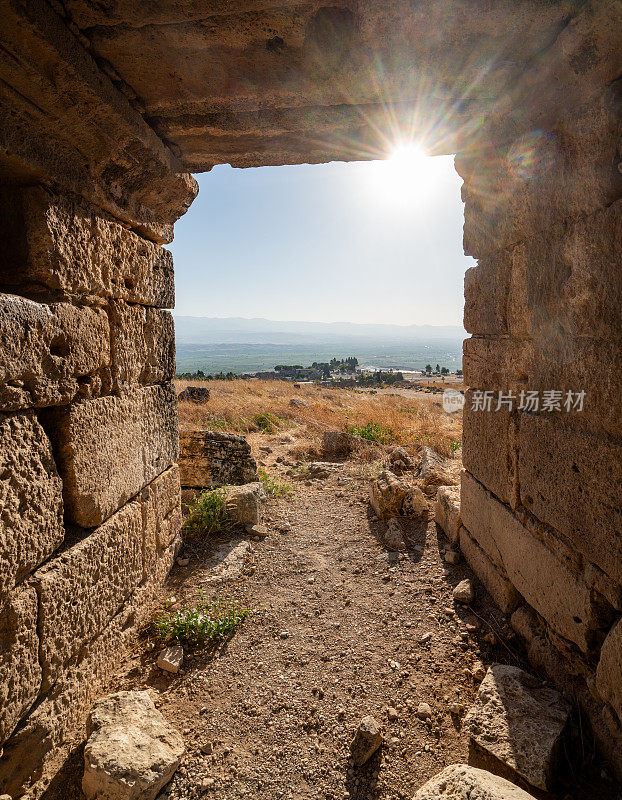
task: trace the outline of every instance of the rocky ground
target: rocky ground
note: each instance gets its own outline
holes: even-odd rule
[[[213,650],[186,651],[182,669],[175,676],[156,668],[157,650],[146,631],[119,670],[111,690],[146,688],[165,717],[182,733],[187,749],[180,768],[159,798],[169,800],[217,797],[221,800],[305,800],[357,798],[361,800],[403,800],[448,764],[468,761],[468,738],[461,733],[461,720],[473,700],[487,665],[496,661],[525,666],[506,620],[480,588],[470,608],[454,602],[452,589],[471,573],[462,561],[452,566],[442,559],[446,543],[435,525],[404,527],[409,549],[390,553],[381,542],[382,523],[376,521],[368,503],[369,466],[354,459],[344,463],[325,479],[292,481],[292,494],[269,500],[265,517],[268,535],[240,548],[238,538],[228,541],[195,540],[184,548],[189,564],[175,567],[165,591],[177,599],[196,597],[200,589],[209,597],[225,593],[247,604],[252,613],[232,637]],[[363,716],[372,715],[383,725],[384,745],[366,765],[357,769],[350,758],[350,742]],[[286,480],[287,454],[291,437],[254,435],[253,448],[271,474]],[[568,771],[557,798],[587,800],[617,796],[605,779],[595,785]],[[49,800],[81,798],[81,752],[79,748],[46,795]],[[234,551],[228,582],[211,582],[213,550]]]

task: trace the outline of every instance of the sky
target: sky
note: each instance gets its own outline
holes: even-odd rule
[[[197,177],[200,187],[198,198],[176,225],[173,245],[176,280],[176,315],[219,317],[236,316],[298,321],[462,325],[464,271],[476,262],[462,254],[463,205],[460,198],[460,181],[450,156],[427,157],[419,149],[403,147],[389,160],[241,169],[221,165]]]

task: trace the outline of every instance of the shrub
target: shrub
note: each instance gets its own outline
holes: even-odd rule
[[[279,426],[280,418],[274,414],[267,412],[257,414],[253,417],[253,421],[257,427],[265,433],[272,433]]]
[[[233,526],[227,516],[226,501],[226,492],[223,488],[203,491],[193,503],[187,506],[188,516],[184,524],[184,529],[189,532],[198,532],[210,534],[228,530]]]
[[[281,482],[269,475],[265,469],[261,468],[258,471],[260,481],[267,494],[274,497],[279,497],[286,496],[292,493],[292,488],[287,483]]]
[[[196,646],[224,638],[233,633],[249,614],[249,609],[241,606],[234,600],[226,598],[208,601],[200,591],[198,602],[174,611],[166,608],[153,622],[153,629],[158,638],[163,642],[178,642],[185,645]]]
[[[350,434],[359,436],[368,440],[381,444],[391,442],[395,437],[395,432],[391,427],[382,425],[369,420],[365,425],[354,425],[346,426],[346,432]]]

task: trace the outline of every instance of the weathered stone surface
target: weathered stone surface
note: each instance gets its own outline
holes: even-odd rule
[[[402,505],[408,491],[408,487],[391,472],[388,470],[383,470],[377,477],[371,481],[369,492],[370,503],[374,511],[379,518],[384,519],[400,515],[402,511]]]
[[[183,648],[179,645],[168,647],[162,649],[158,656],[157,663],[157,667],[167,672],[174,674],[178,673],[183,663]]]
[[[409,487],[406,495],[402,503],[402,514],[406,517],[423,521],[427,520],[430,510],[427,499],[423,492],[417,485]]]
[[[467,578],[459,582],[454,588],[452,594],[454,600],[460,603],[469,604],[474,600],[475,596],[474,588],[471,580]]]
[[[359,724],[353,741],[351,747],[352,758],[357,766],[361,766],[367,762],[374,754],[382,744],[383,738],[380,726],[376,720],[370,715],[364,717]]]
[[[382,536],[382,541],[389,551],[397,551],[405,549],[406,545],[404,539],[401,527],[397,519],[390,519]]]
[[[508,579],[503,568],[493,563],[465,528],[461,527],[459,533],[459,542],[461,551],[467,563],[485,587],[499,608],[505,613],[511,612],[519,602],[520,597],[514,586]]]
[[[43,688],[48,689],[60,674],[62,666],[90,640],[99,633],[120,609],[143,578],[143,524],[140,503],[132,502],[111,517],[108,521],[32,575],[39,597],[39,630],[41,638],[40,654],[43,671]]]
[[[88,736],[84,752],[84,772],[82,788],[87,800],[153,800],[171,778],[178,766],[185,749],[181,735],[169,725],[155,706],[148,693],[143,691],[125,691],[110,695],[96,703],[90,713],[87,726]]]
[[[497,664],[490,667],[479,688],[475,702],[463,721],[463,729],[477,744],[520,775],[532,785],[543,790],[551,788],[551,781],[562,744],[562,737],[571,712],[571,706],[561,694],[519,668],[507,665]]]
[[[413,800],[533,800],[533,796],[517,786],[502,778],[484,770],[464,764],[455,764],[447,767],[418,790],[414,796]]]
[[[419,482],[424,492],[435,495],[438,487],[445,485],[456,485],[459,481],[455,474],[454,465],[450,464],[449,460],[445,458],[429,447],[423,448],[419,472]]]
[[[0,416],[0,529],[0,595],[9,590],[35,568],[61,544],[64,538],[62,484],[56,468],[50,443],[33,413],[26,412]]]
[[[622,619],[618,619],[613,626],[603,644],[596,673],[596,686],[598,693],[603,700],[613,707],[621,724],[622,722]]]
[[[455,544],[458,540],[461,523],[460,508],[460,487],[440,487],[437,492],[435,508],[435,521],[443,530],[450,541]]]
[[[555,421],[539,416],[521,414],[520,421],[519,477],[521,501],[535,516],[560,531],[586,556],[617,581],[622,583],[622,509],[619,502],[619,488],[622,484],[622,446],[602,439],[561,427]]]
[[[54,440],[60,472],[62,476],[66,514],[71,521],[83,527],[99,525],[158,475],[176,461],[178,453],[177,410],[175,395],[170,385],[132,389],[120,397],[106,397],[77,404],[54,412],[48,429]]]
[[[110,321],[112,374],[113,386],[118,390],[138,384],[152,384],[170,380],[174,377],[175,367],[175,344],[174,323],[170,312],[126,303],[122,301],[111,301],[109,305]]]
[[[242,484],[257,480],[257,464],[251,453],[250,445],[242,435],[212,431],[180,431],[180,451],[179,462],[182,487],[213,488],[225,485]]]
[[[244,527],[261,523],[262,519],[262,506],[266,499],[266,494],[260,481],[239,486],[228,486],[224,487],[226,494],[226,514],[233,523]]]
[[[349,455],[353,450],[355,446],[354,437],[349,434],[342,431],[335,430],[333,431],[324,431],[322,438],[322,449],[328,456],[335,457],[344,457]]]
[[[37,296],[45,289],[60,297],[90,297],[113,298],[154,307],[169,308],[174,307],[174,275],[172,255],[169,251],[128,230],[110,215],[80,200],[47,193],[44,189],[34,187],[14,190],[4,195],[0,202],[11,204],[14,215],[9,233],[14,239],[8,258],[0,264],[0,283],[30,296]],[[13,263],[12,259],[19,259],[19,263]]]
[[[510,504],[514,497],[515,465],[514,427],[509,411],[505,408],[496,409],[496,400],[492,402],[491,410],[473,410],[473,393],[470,389],[466,394],[466,401],[463,412],[463,466],[500,499]]]
[[[9,411],[32,406],[42,406],[66,403],[77,395],[99,394],[109,380],[104,371],[110,364],[110,334],[108,320],[104,310],[72,305],[66,303],[42,304],[12,295],[0,294],[0,410]]]
[[[144,534],[143,555],[143,580],[152,580],[157,572],[157,565],[162,557],[164,551],[176,538],[181,528],[182,522],[181,497],[181,488],[179,482],[179,466],[175,464],[159,476],[141,491],[140,495]]]
[[[19,588],[0,597],[0,754],[2,745],[10,735],[13,729],[37,698],[41,683],[41,669],[38,658],[39,639],[37,632],[37,593],[31,588]]]
[[[210,397],[210,389],[205,387],[191,386],[187,386],[178,396],[178,401],[183,402],[188,401],[198,403],[207,402]]]
[[[463,523],[473,537],[494,562],[501,565],[511,582],[530,605],[534,607],[560,635],[574,642],[584,651],[589,650],[590,628],[598,626],[588,587],[573,571],[526,528],[507,507],[494,498],[488,491],[464,471],[462,478],[461,497]]]

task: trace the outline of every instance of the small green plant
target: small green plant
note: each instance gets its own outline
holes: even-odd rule
[[[211,534],[228,530],[232,525],[227,515],[226,500],[226,492],[223,488],[203,491],[192,504],[187,505],[188,516],[184,524],[184,530],[188,532]]]
[[[226,430],[230,425],[229,420],[225,417],[217,416],[207,417],[205,425],[206,429],[211,430]]]
[[[281,482],[269,475],[265,469],[261,468],[258,471],[260,481],[264,489],[269,496],[278,497],[286,496],[292,493],[292,487],[286,483]]]
[[[359,436],[368,440],[381,444],[387,443],[391,441],[395,438],[395,432],[391,427],[381,425],[372,421],[362,425],[354,425],[346,426],[346,432],[350,434]]]
[[[451,452],[455,454],[461,447],[463,443],[459,440],[452,440],[449,442],[449,446],[451,450]]]
[[[191,646],[198,646],[227,637],[234,632],[249,614],[249,609],[239,605],[237,601],[227,598],[208,601],[200,591],[198,602],[176,610],[166,609],[157,616],[153,623],[153,631],[162,642],[177,642]]]
[[[256,414],[253,418],[253,422],[265,433],[273,433],[277,427],[278,428],[280,420],[278,416],[269,412],[263,412],[265,413]]]

